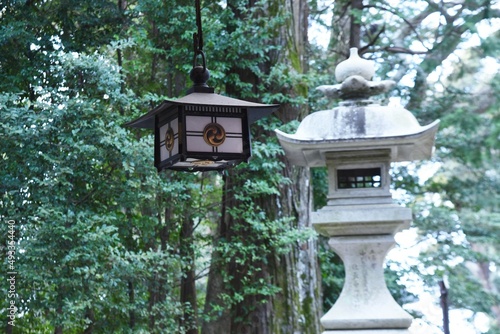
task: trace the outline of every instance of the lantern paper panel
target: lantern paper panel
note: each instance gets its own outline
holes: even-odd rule
[[[236,117],[199,116],[198,116],[189,115],[185,117],[186,127],[186,152],[196,152],[213,153],[214,158],[220,153],[226,153],[243,154],[243,131],[242,118]]]
[[[160,160],[163,161],[172,157],[179,154],[179,127],[178,118],[176,118],[160,127],[159,132],[160,156]]]
[[[182,132],[182,125],[180,121],[178,109],[177,107],[169,109],[169,112],[157,116],[155,122],[155,165],[159,171],[164,168],[173,164],[181,159],[182,149],[182,140],[181,136]]]

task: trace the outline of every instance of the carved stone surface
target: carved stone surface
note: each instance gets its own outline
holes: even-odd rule
[[[329,246],[343,259],[346,275],[344,287],[339,298],[332,308],[321,318],[321,323],[325,329],[352,329],[406,329],[410,327],[413,318],[397,304],[387,289],[383,273],[383,265],[386,254],[394,244],[394,239],[392,235],[376,235],[372,236],[354,236],[334,237],[330,238]]]
[[[337,207],[327,206],[317,211],[312,213],[311,219],[315,229],[321,234],[330,237],[334,236],[371,235],[379,235],[384,234],[389,235],[393,235],[401,230],[409,227],[412,218],[411,209],[399,206],[395,204],[389,204],[387,205],[365,205],[339,206]]]
[[[325,153],[336,151],[353,151],[374,149],[387,149],[391,151],[391,161],[406,161],[428,159],[431,155],[439,120],[425,126],[421,126],[413,114],[402,106],[384,106],[368,98],[387,91],[395,85],[392,80],[371,81],[371,70],[366,70],[365,65],[366,60],[359,58],[356,50],[354,59],[347,60],[349,69],[344,71],[338,77],[340,83],[336,85],[324,85],[317,88],[329,97],[345,99],[338,106],[332,109],[314,112],[306,117],[299,126],[295,134],[288,134],[278,130],[275,131],[280,142],[284,149],[288,159],[292,164],[312,167],[325,166]]]
[[[351,98],[365,98],[371,96],[378,95],[389,91],[395,86],[395,82],[391,80],[386,80],[378,82],[369,81],[362,77],[357,75],[355,75],[348,78],[340,84],[334,85],[323,85],[316,88],[330,98],[340,98],[344,99]]]
[[[338,64],[335,70],[335,79],[341,84],[333,85],[324,85],[316,88],[324,93],[327,97],[332,98],[352,99],[365,98],[383,93],[388,91],[394,87],[395,82],[391,80],[386,80],[378,82],[371,81],[375,71],[373,62],[364,59],[359,57],[357,48],[350,48],[350,57],[346,60]]]

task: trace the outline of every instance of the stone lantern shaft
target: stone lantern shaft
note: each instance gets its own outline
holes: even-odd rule
[[[384,279],[383,267],[386,255],[395,244],[394,234],[410,226],[412,215],[411,210],[393,203],[390,188],[390,176],[389,171],[391,162],[426,159],[431,156],[439,121],[422,127],[412,114],[402,107],[381,106],[368,98],[394,87],[394,82],[387,80],[379,82],[370,81],[374,72],[372,63],[359,57],[354,47],[349,59],[339,64],[336,70],[336,78],[341,84],[317,87],[328,96],[344,99],[337,108],[312,113],[303,120],[294,135],[275,130],[289,161],[294,165],[314,167],[326,166],[328,171],[328,197],[327,206],[311,214],[312,224],[319,233],[329,237],[329,245],[341,258],[345,267],[345,284],[337,301],[320,320],[326,334],[407,334],[413,318],[399,306],[389,292]]]

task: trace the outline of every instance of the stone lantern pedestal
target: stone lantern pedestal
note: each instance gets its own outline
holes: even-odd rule
[[[394,83],[390,81],[372,82],[371,77],[374,72],[371,63],[358,57],[356,49],[351,49],[351,57],[337,67],[336,78],[342,84],[319,87],[326,95],[344,99],[337,108],[313,113],[303,120],[295,134],[288,134],[275,130],[291,164],[311,167],[326,166],[328,170],[328,199],[327,206],[311,214],[313,227],[321,234],[329,238],[329,245],[343,260],[346,275],[343,289],[337,301],[320,320],[326,334],[407,334],[413,318],[399,306],[391,295],[384,280],[383,265],[388,251],[395,245],[394,234],[409,227],[412,219],[411,210],[393,203],[390,191],[390,176],[389,171],[391,162],[426,159],[431,156],[439,121],[422,127],[411,113],[402,107],[390,107],[382,106],[367,98],[392,88]]]
[[[388,205],[383,207],[371,205],[361,208],[355,206],[345,207],[340,210],[321,210],[313,214],[313,223],[318,232],[329,237],[329,245],[341,258],[344,264],[346,274],[344,287],[337,301],[331,309],[322,317],[321,322],[324,328],[329,329],[323,334],[346,333],[408,333],[404,331],[411,326],[412,318],[395,301],[388,291],[384,278],[383,267],[384,261],[388,252],[395,244],[393,234],[403,228],[408,227],[411,220],[411,211],[406,208]]]

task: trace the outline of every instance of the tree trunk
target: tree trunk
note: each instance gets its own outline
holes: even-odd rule
[[[136,320],[134,308],[135,300],[135,290],[134,285],[132,280],[128,280],[128,287],[129,303],[131,308],[129,311],[129,326],[132,330],[135,326]]]
[[[267,297],[260,295],[246,296],[244,300],[231,305],[223,304],[222,296],[234,297],[234,291],[241,291],[243,278],[248,277],[249,265],[224,258],[216,249],[212,255],[211,269],[209,275],[205,308],[205,315],[214,316],[214,309],[219,310],[219,318],[203,323],[202,334],[238,334],[305,333],[320,333],[319,318],[322,312],[320,296],[318,268],[316,258],[316,245],[313,240],[302,244],[292,245],[289,254],[271,254],[267,260],[250,264],[260,269],[252,279],[268,282],[280,288],[281,292]],[[267,195],[255,200],[256,206],[264,210],[268,219],[279,219],[285,217],[296,217],[290,228],[310,227],[309,212],[311,205],[309,170],[289,166],[283,170],[292,181],[292,185],[282,185],[279,196]],[[304,74],[308,69],[307,48],[308,5],[306,0],[278,0],[274,4],[269,4],[269,8],[286,10],[292,14],[285,29],[276,37],[283,45],[283,51],[277,56],[297,73]],[[215,241],[215,245],[221,240],[230,241],[239,237],[245,232],[247,223],[228,214],[225,209],[240,206],[232,191],[243,186],[244,180],[236,175],[234,170],[229,170],[225,179],[222,218]],[[279,117],[285,122],[302,118],[308,114],[307,105],[297,106],[285,104],[280,109]],[[233,67],[231,73],[236,73],[256,88],[259,80],[252,72]],[[228,86],[225,93],[235,96],[240,95],[239,88]],[[228,1],[228,7],[235,11],[235,16],[242,20],[242,14]],[[288,94],[303,94],[307,98],[307,91],[298,88]],[[256,137],[266,138],[275,134],[261,131]],[[273,64],[262,64],[262,68],[270,68]],[[230,275],[230,279],[224,278],[224,271]],[[262,15],[273,15],[266,13]]]
[[[60,294],[58,294],[57,297],[57,302],[58,306],[57,307],[56,312],[58,316],[62,317],[63,311],[63,307],[61,306],[63,302],[63,296]],[[54,334],[62,334],[63,332],[63,326],[61,325],[56,325],[54,330]],[[60,287],[60,291],[64,291],[65,289],[64,287]]]
[[[273,309],[274,315],[272,324],[273,328],[272,333],[289,333],[316,334],[321,332],[319,319],[322,314],[320,283],[321,276],[316,256],[317,243],[312,239],[295,246],[291,252],[277,257],[274,263],[273,273],[276,283],[283,292],[273,297]],[[302,229],[311,228],[310,215],[312,203],[312,195],[310,185],[310,174],[308,168],[293,167],[288,165],[287,170],[294,183],[290,188],[284,186],[281,204],[281,208],[286,208],[289,212],[283,214],[297,217],[296,225],[291,227]],[[288,204],[283,202],[289,200]]]
[[[181,302],[184,308],[184,315],[181,321],[181,325],[185,330],[186,334],[198,334],[197,323],[197,311],[196,282],[195,265],[194,261],[195,255],[194,253],[193,234],[194,225],[191,217],[187,217],[187,212],[181,228],[180,249],[180,257],[188,262],[188,268],[183,270],[184,272],[181,279]]]
[[[328,48],[332,56],[334,64],[336,59],[343,60],[348,56],[351,34],[350,33],[351,24],[350,15],[348,15],[350,6],[350,0],[341,0],[339,1],[335,1],[333,11],[331,26],[331,36]]]
[[[361,28],[360,21],[355,14],[359,14],[363,8],[363,0],[352,0],[351,3],[350,23],[349,46],[351,48],[356,48],[360,49],[361,32]]]
[[[272,333],[307,333],[316,334],[320,332],[320,326],[319,319],[322,313],[319,268],[316,256],[317,246],[315,240],[310,240],[301,244],[295,245],[290,253],[276,256],[271,273],[275,280],[275,284],[281,288],[282,293],[273,297],[272,304],[273,311],[272,326]],[[312,195],[309,169],[289,165],[284,157],[283,162],[286,166],[285,170],[286,176],[290,178],[293,183],[282,187],[280,195],[277,199],[281,214],[285,217],[295,217],[296,221],[291,227],[300,229],[311,228],[310,215],[312,207]],[[306,74],[308,70],[308,36],[307,32],[309,7],[306,0],[289,0],[288,4],[293,17],[288,28],[290,32],[285,36],[290,36],[291,40],[286,41],[287,48],[283,55],[284,59],[300,59],[299,66],[290,65],[301,74]],[[298,107],[290,105],[283,105],[279,116],[284,123],[290,121],[290,116],[299,121],[309,113],[308,106],[305,104]],[[290,94],[299,93],[300,87],[297,87],[297,91]],[[292,56],[294,52],[298,53],[297,57]]]
[[[444,282],[445,281],[439,281],[439,284],[441,296],[440,301],[442,309],[443,315],[443,330],[444,334],[450,334],[449,323],[449,319],[448,298],[448,290]]]
[[[228,293],[227,287],[224,283],[224,279],[222,273],[227,271],[227,267],[224,262],[222,255],[217,249],[220,239],[227,239],[227,227],[229,218],[226,213],[226,205],[229,197],[228,193],[232,186],[226,176],[226,174],[223,174],[223,185],[221,205],[221,219],[219,223],[217,232],[214,236],[214,251],[212,252],[210,270],[208,278],[204,313],[206,318],[211,319],[208,321],[204,321],[202,325],[202,334],[209,334],[231,333],[230,308],[224,304],[222,297]]]
[[[85,317],[89,321],[89,325],[87,327],[84,331],[83,334],[92,334],[94,330],[95,314],[93,310],[94,309],[89,308],[86,312]]]
[[[205,317],[209,319],[203,322],[201,333],[204,334],[210,334],[231,333],[230,308],[224,302],[222,296],[227,294],[227,287],[225,286],[223,277],[221,273],[226,270],[222,256],[217,250],[212,252],[210,270],[207,285],[206,299],[204,311]],[[214,243],[214,248],[217,247],[218,241],[217,242],[218,237],[216,235]]]

